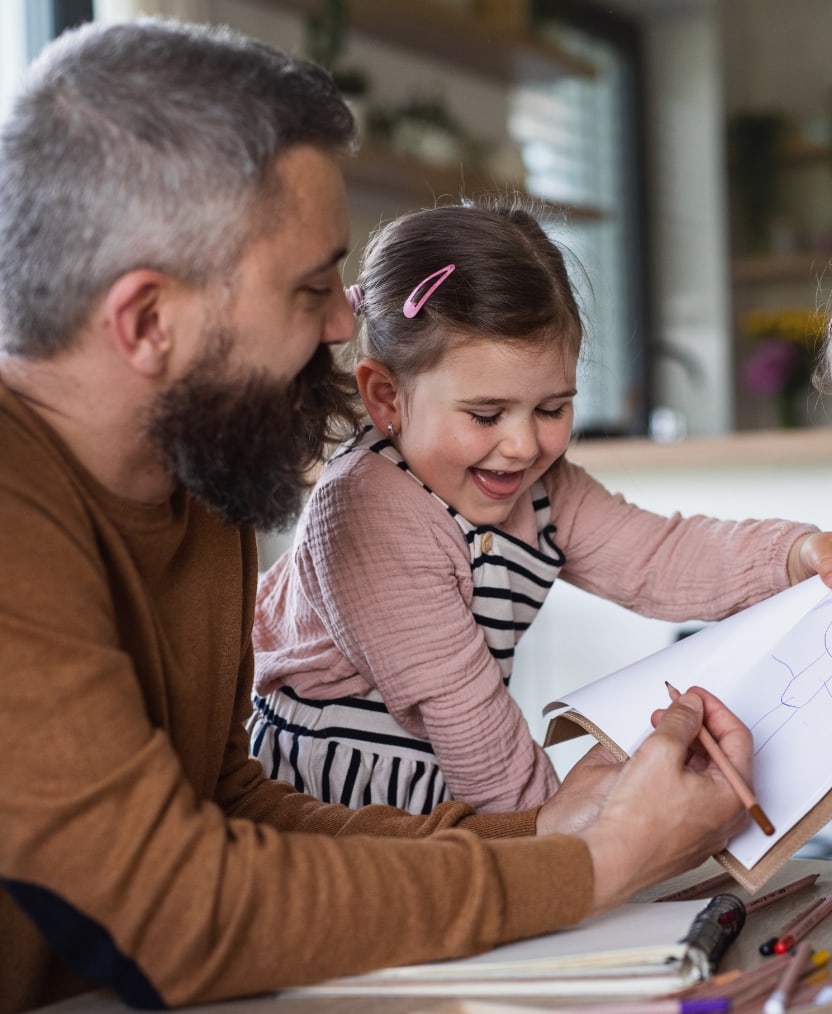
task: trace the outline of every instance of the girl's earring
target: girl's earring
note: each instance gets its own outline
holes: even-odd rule
[[[387,423],[387,431],[388,437],[392,440],[396,435],[392,421]]]

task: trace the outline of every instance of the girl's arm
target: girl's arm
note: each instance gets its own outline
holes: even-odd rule
[[[542,803],[558,787],[554,770],[542,749],[534,743],[522,713],[503,684],[501,674],[472,615],[470,558],[461,531],[436,501],[386,461],[370,456],[317,491],[297,557],[305,592],[339,650],[366,679],[380,690],[391,713],[407,730],[431,741],[453,796],[485,811],[522,808]]]
[[[608,490],[578,466],[563,458],[546,477],[559,544],[568,559],[561,576],[572,584],[648,616],[674,621],[693,619],[717,620],[790,586],[788,563],[791,547],[800,536],[818,531],[815,526],[776,519],[766,520],[723,521],[699,515],[684,518],[679,512],[667,517],[643,510]]]

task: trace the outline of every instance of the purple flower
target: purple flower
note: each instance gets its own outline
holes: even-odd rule
[[[753,352],[744,363],[743,372],[744,383],[749,390],[765,395],[778,395],[793,387],[803,379],[804,365],[804,357],[794,343],[777,338],[769,338],[760,341]]]

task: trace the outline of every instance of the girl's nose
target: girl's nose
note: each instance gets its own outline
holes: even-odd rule
[[[534,420],[514,420],[504,435],[501,448],[506,455],[517,459],[530,460],[537,456],[538,448],[537,430]]]

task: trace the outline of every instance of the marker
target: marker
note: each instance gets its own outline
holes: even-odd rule
[[[779,955],[790,951],[794,945],[800,941],[816,926],[832,913],[832,898],[827,898],[812,908],[803,919],[793,926],[788,934],[780,938],[774,946],[774,952]]]
[[[790,961],[774,992],[767,999],[763,1008],[763,1014],[785,1014],[787,1006],[801,976],[809,963],[812,954],[810,945],[807,941],[803,941]]]
[[[734,909],[721,913],[718,917],[718,922],[720,926],[726,926],[731,925],[740,919],[744,917],[746,913],[742,910],[738,909]]]

